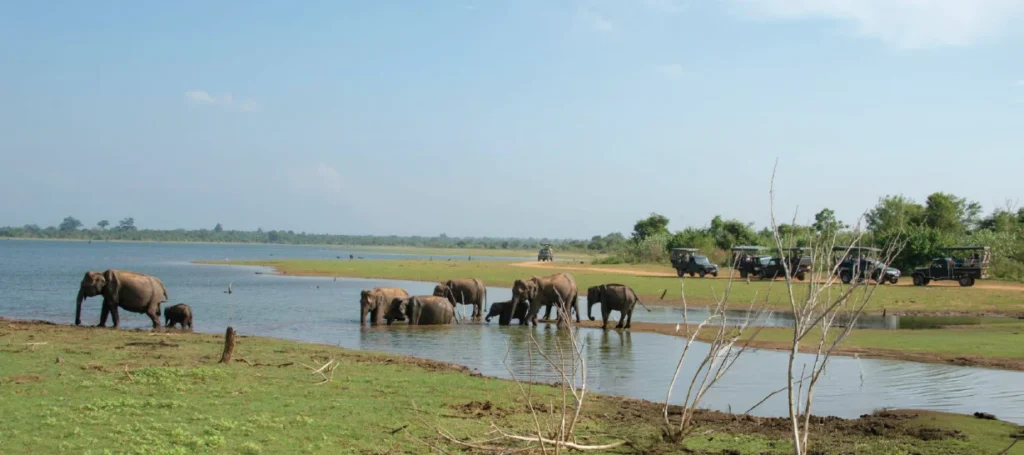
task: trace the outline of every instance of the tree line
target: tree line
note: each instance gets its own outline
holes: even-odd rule
[[[252,231],[225,229],[220,222],[211,229],[200,229],[190,230],[182,229],[166,230],[137,228],[133,217],[127,217],[114,224],[107,220],[101,220],[93,227],[85,228],[83,222],[69,215],[56,226],[43,227],[33,224],[16,227],[0,227],[0,238],[51,239],[114,241],[190,242],[227,243],[253,243],[307,245],[394,246],[442,248],[465,248],[503,250],[537,250],[545,243],[554,245],[559,251],[596,251],[588,249],[589,242],[581,240],[538,238],[460,237],[453,237],[443,234],[436,236],[407,236],[341,235],[259,229]]]
[[[989,246],[992,251],[991,274],[998,278],[1024,280],[1024,208],[1015,209],[1010,204],[984,216],[980,204],[951,194],[938,192],[930,194],[923,204],[901,195],[884,196],[864,217],[865,243],[881,248],[899,235],[906,243],[905,249],[894,259],[893,266],[905,271],[928,264],[933,258],[942,256],[941,248],[952,246]],[[668,231],[669,219],[659,214],[653,214],[636,222],[630,238],[610,247],[609,256],[601,261],[607,263],[667,262],[671,249],[685,247],[698,248],[714,262],[727,266],[731,259],[730,249],[734,246],[743,245],[770,247],[774,245],[772,229],[766,227],[758,230],[750,223],[715,216],[705,227],[690,227],[674,232]],[[808,245],[815,236],[836,236],[839,244],[849,243],[854,235],[853,228],[839,221],[833,210],[826,208],[814,215],[814,221],[806,225],[790,224],[779,225],[780,235],[795,240],[798,246]]]

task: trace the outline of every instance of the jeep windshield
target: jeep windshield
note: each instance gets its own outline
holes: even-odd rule
[[[694,256],[693,260],[694,260],[695,263],[702,265],[710,265],[710,263],[706,256]]]

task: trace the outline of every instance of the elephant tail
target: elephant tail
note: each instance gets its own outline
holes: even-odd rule
[[[632,289],[630,289],[631,294],[632,293],[635,300],[638,303],[648,312],[652,312],[651,311],[642,301]]]

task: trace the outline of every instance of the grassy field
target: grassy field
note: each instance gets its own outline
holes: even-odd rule
[[[536,260],[538,252],[536,249],[526,250],[511,250],[468,248],[436,248],[397,246],[336,246],[348,250],[400,254],[412,254],[428,256],[432,255],[443,256],[489,257],[520,257],[524,260]],[[568,259],[584,260],[588,261],[600,256],[584,253],[556,251],[556,256],[559,260]]]
[[[235,352],[236,363],[217,365],[223,338],[214,335],[111,330],[0,320],[0,426],[0,453],[364,453],[435,453],[428,444],[453,453],[461,449],[438,437],[434,429],[440,426],[459,437],[482,437],[492,424],[526,435],[534,424],[516,383],[482,377],[458,367],[428,361],[257,337],[240,337]],[[685,448],[699,454],[789,454],[785,419],[746,419],[713,412],[698,413],[698,433],[681,446],[661,441],[660,406],[646,402],[593,395],[583,413],[579,443],[590,444],[627,439],[633,446],[618,448],[618,453],[675,453]],[[994,454],[1008,446],[1012,435],[1022,433],[1020,426],[965,416],[919,412],[895,412],[853,420],[823,419],[811,447],[821,453],[894,454]],[[340,363],[331,381],[321,385],[304,365],[322,365],[332,358]],[[557,388],[529,385],[537,402],[556,399]],[[1024,455],[1023,444],[1008,453]]]
[[[337,276],[398,279],[435,282],[460,277],[478,277],[491,286],[510,287],[516,279],[553,273],[552,269],[524,267],[519,264],[496,261],[362,260],[287,260],[213,263],[270,266],[283,273],[292,275]],[[891,314],[969,314],[1024,315],[1024,292],[1015,288],[1002,289],[945,287],[933,286],[923,287],[886,285],[879,288],[867,308],[867,312],[880,313],[884,310]],[[640,276],[618,272],[591,270],[602,266],[585,266],[586,270],[570,270],[581,288],[615,282],[630,285],[647,301],[657,300],[665,293],[663,304],[681,303],[679,279],[674,277]],[[733,283],[730,302],[733,308],[746,308],[754,298],[765,299],[771,308],[783,311],[789,310],[781,282],[743,282],[738,280]],[[687,301],[698,306],[712,302],[714,297],[723,293],[729,280],[722,279],[684,279]],[[556,267],[568,267],[568,264],[555,264]],[[606,266],[613,269],[621,266]]]

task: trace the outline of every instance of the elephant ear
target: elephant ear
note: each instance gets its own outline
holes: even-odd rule
[[[119,303],[119,296],[121,288],[121,283],[119,278],[117,272],[111,269],[109,269],[103,273],[104,280],[106,281],[104,288],[105,297],[109,298],[113,304],[118,305]]]

